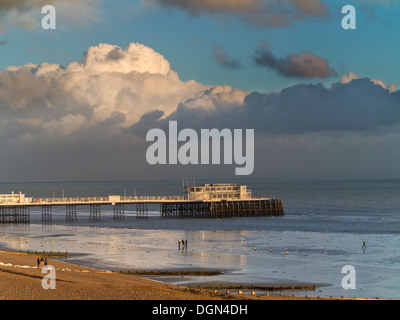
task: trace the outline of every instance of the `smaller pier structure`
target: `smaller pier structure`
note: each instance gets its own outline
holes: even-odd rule
[[[252,191],[247,189],[247,186],[228,183],[222,184],[205,184],[198,186],[188,186],[184,187],[185,195],[185,201],[170,203],[163,203],[161,213],[163,217],[169,217],[173,216],[184,217],[206,217],[215,218],[238,217],[269,216],[279,216],[284,215],[284,211],[282,201],[278,199],[257,197],[257,198],[252,197]]]
[[[125,213],[125,205],[136,205],[136,218],[148,218],[148,204],[160,204],[160,216],[164,218],[173,217],[221,218],[236,217],[279,216],[284,215],[282,200],[265,197],[252,197],[252,193],[246,186],[234,184],[204,184],[199,186],[184,186],[184,196],[129,196],[111,195],[104,197],[39,198],[26,197],[22,192],[0,195],[0,223],[30,223],[30,207],[41,207],[42,215],[42,222],[52,222],[52,208],[56,206],[64,206],[66,210],[66,221],[77,221],[77,206],[89,207],[91,220],[100,220],[100,209],[104,206],[113,206],[113,219],[124,219]]]

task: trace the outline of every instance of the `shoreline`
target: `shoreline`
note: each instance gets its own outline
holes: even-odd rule
[[[310,296],[314,298],[344,297],[351,299],[374,299],[380,295],[357,295],[359,291],[352,295],[342,290],[330,290],[333,282],[317,273],[322,269],[316,268],[308,269],[309,259],[306,254],[300,254],[290,247],[293,238],[278,234],[269,234],[269,239],[273,244],[271,254],[268,246],[262,246],[254,241],[249,232],[239,233],[235,231],[212,232],[206,233],[205,241],[199,231],[189,233],[192,239],[189,243],[197,244],[193,250],[181,252],[171,248],[176,244],[173,240],[185,237],[181,233],[169,234],[164,231],[150,232],[139,230],[133,234],[124,232],[117,228],[107,232],[91,233],[81,232],[81,229],[59,228],[45,227],[37,229],[4,229],[3,246],[15,251],[23,250],[32,252],[38,249],[38,255],[42,255],[42,249],[48,252],[68,251],[68,258],[59,257],[54,260],[101,271],[127,271],[204,270],[220,270],[224,274],[213,276],[164,276],[154,277],[148,276],[138,277],[158,281],[183,288],[207,287],[207,282],[224,282],[223,287],[247,285],[252,286],[287,286],[306,284],[317,285],[316,291],[298,290],[284,290],[282,299],[290,299],[291,294],[304,298]],[[232,247],[230,239],[236,243],[243,238],[252,240],[244,247]],[[330,242],[340,247],[335,238],[329,238]],[[257,299],[264,299],[265,291],[258,294]],[[232,298],[224,297],[222,299],[243,299],[235,294]],[[222,252],[220,244],[221,239],[226,252]],[[219,283],[212,283],[213,287],[219,290]],[[268,263],[268,272],[264,272],[265,263]],[[379,299],[391,299],[394,295],[384,297]],[[233,293],[241,289],[236,288],[229,291]],[[282,243],[280,238],[291,240]],[[242,269],[241,261],[248,269]],[[360,286],[360,291],[365,288]],[[271,291],[271,296],[276,293]],[[113,236],[109,239],[109,233]],[[290,251],[289,255],[284,253]]]
[[[36,263],[37,259],[40,255],[36,256],[31,254],[0,251],[0,274],[2,281],[2,286],[0,290],[0,299],[5,300],[306,300],[332,300],[341,298],[324,298],[302,297],[273,295],[241,294],[224,293],[214,290],[176,285],[128,274],[106,271],[63,262],[56,259],[48,259],[48,265],[53,266],[56,274],[56,289],[42,289],[42,280],[46,275]]]

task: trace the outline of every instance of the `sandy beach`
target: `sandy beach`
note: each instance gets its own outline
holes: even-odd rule
[[[214,300],[227,299],[244,300],[311,299],[303,297],[292,297],[272,295],[247,295],[229,294],[174,285],[142,278],[132,275],[103,271],[62,262],[52,259],[48,259],[48,265],[54,267],[56,277],[56,289],[43,289],[42,280],[48,273],[42,273],[42,267],[37,265],[37,256],[24,253],[16,253],[0,251],[0,277],[1,281],[0,292],[0,299],[5,300]]]
[[[37,260],[38,256],[32,255],[0,252],[0,276],[1,280],[0,299],[11,300],[121,300],[135,300],[164,299],[168,300],[172,299],[176,300],[187,299],[208,299],[212,298],[206,293],[195,294],[174,286],[129,275],[107,272],[66,263],[51,259],[48,259],[48,265],[55,267],[56,277],[56,289],[43,289],[42,282],[47,273],[42,273],[42,267],[37,267]]]

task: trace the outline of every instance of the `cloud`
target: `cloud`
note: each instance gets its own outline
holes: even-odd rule
[[[43,0],[5,0],[0,2],[0,32],[3,32],[7,29],[16,27],[20,27],[24,29],[34,28],[37,24],[35,17],[38,17],[41,12],[40,8],[47,4],[53,4],[54,0],[47,1]]]
[[[25,175],[39,179],[66,179],[90,179],[94,177],[113,178],[124,178],[122,171],[131,172],[133,163],[145,166],[145,137],[147,128],[175,112],[181,103],[186,103],[187,108],[202,108],[211,113],[217,109],[241,107],[248,91],[227,86],[212,86],[204,85],[193,80],[182,81],[170,65],[167,59],[153,49],[137,43],[132,43],[124,48],[108,44],[100,44],[90,48],[85,52],[81,61],[74,61],[64,66],[48,63],[13,66],[0,70],[0,147],[7,151],[7,155],[0,160],[0,165],[15,168],[16,171],[4,173],[7,177],[2,178],[14,180]],[[21,167],[14,159],[29,159],[29,170],[25,170],[26,163]],[[56,169],[58,165],[64,167]]]
[[[400,156],[397,145],[400,138],[400,91],[391,92],[367,78],[360,78],[345,83],[337,82],[328,88],[321,84],[313,85],[297,85],[283,89],[281,92],[270,93],[248,92],[239,98],[239,92],[218,86],[200,93],[194,98],[179,104],[175,112],[164,118],[162,113],[154,112],[145,116],[128,130],[142,137],[152,128],[162,128],[167,134],[169,121],[174,120],[178,122],[178,130],[189,128],[196,130],[200,134],[200,129],[255,129],[255,176],[290,177],[331,176],[392,174],[398,172],[398,163]],[[198,168],[197,175],[215,177],[225,174],[231,177],[232,171],[227,172],[225,167],[212,168],[205,166]],[[172,177],[185,171],[181,165],[179,169],[166,165],[166,170],[157,172],[158,175]],[[189,174],[196,175],[196,168],[192,167]],[[152,172],[150,167],[147,172]]]
[[[215,42],[211,47],[212,55],[222,68],[231,69],[237,69],[241,67],[241,65],[240,61],[229,56],[225,51],[224,46],[220,43]]]
[[[74,115],[70,114],[65,116],[64,116],[59,119],[53,119],[41,125],[45,132],[52,135],[68,135],[73,132],[77,131],[82,125],[86,119],[84,115],[78,114]]]
[[[41,12],[41,8],[46,5],[51,5],[55,6],[57,15],[57,21],[62,22],[57,25],[58,29],[64,29],[70,27],[82,27],[93,21],[97,21],[97,17],[101,14],[97,6],[98,0],[86,0],[82,1],[76,0],[2,0],[0,3],[0,32],[4,33],[7,29],[16,28],[31,29],[40,27],[41,21],[44,16]]]
[[[119,115],[122,127],[128,127],[137,121],[145,112],[153,110],[162,110],[166,116],[173,112],[179,103],[193,97],[199,92],[209,88],[192,80],[185,82],[181,81],[176,72],[171,69],[169,63],[163,56],[152,49],[141,44],[131,43],[124,49],[114,45],[102,44],[89,48],[81,61],[72,62],[64,67],[56,64],[45,63],[38,65],[32,64],[0,70],[0,94],[1,112],[12,113],[19,109],[25,110],[24,115],[52,120],[56,119],[73,120],[79,115],[84,116],[89,124],[95,124],[112,119]],[[62,118],[70,114],[76,115],[72,118]]]
[[[218,18],[222,16],[231,19],[240,18],[246,25],[256,27],[287,27],[291,25],[293,21],[299,21],[303,22],[319,18],[326,18],[329,14],[329,8],[323,1],[319,0],[259,0],[170,0],[147,0],[147,2],[151,2],[159,5],[164,8],[178,8],[189,13],[190,15],[195,16],[206,14],[214,16]]]
[[[284,58],[278,58],[272,53],[271,49],[265,46],[258,49],[256,55],[252,58],[257,65],[273,70],[286,77],[293,78],[326,78],[336,76],[337,72],[329,66],[329,62],[324,58],[320,57],[309,51],[302,51],[297,55],[293,53]]]
[[[247,96],[244,102],[249,115],[257,113],[258,117],[253,119],[260,130],[277,134],[298,134],[314,132],[366,132],[377,131],[384,127],[400,124],[400,92],[392,93],[366,78],[360,78],[345,84],[335,83],[328,89],[321,84],[313,85],[297,85],[284,89],[280,93],[266,94],[253,93]]]
[[[371,79],[372,82],[376,84],[381,86],[382,88],[386,89],[390,92],[395,92],[396,90],[397,84],[395,83],[393,83],[389,86],[386,84],[381,80]],[[357,76],[355,73],[349,72],[348,74],[344,74],[341,79],[341,83],[348,83],[353,80],[355,79],[359,79],[363,78],[361,76]]]
[[[67,66],[67,71],[83,71],[91,75],[96,74],[111,73],[124,73],[124,74],[132,72],[156,74],[167,76],[170,71],[173,72],[168,61],[160,54],[152,49],[141,44],[135,43],[131,43],[124,50],[120,47],[104,43],[100,43],[99,45],[91,47],[88,50],[85,54],[82,62],[73,62]]]
[[[81,61],[74,61],[64,66],[48,63],[13,66],[0,70],[0,145],[3,155],[0,159],[0,166],[7,169],[0,172],[0,180],[66,180],[162,178],[196,174],[187,167],[154,167],[147,164],[145,156],[148,145],[145,140],[146,133],[153,128],[168,129],[168,120],[177,120],[179,129],[190,128],[197,130],[204,128],[256,129],[256,174],[272,162],[284,172],[293,172],[293,162],[302,159],[312,162],[297,169],[325,168],[321,164],[312,160],[311,155],[326,159],[326,154],[333,155],[337,161],[347,137],[353,142],[347,144],[346,154],[356,148],[359,141],[364,148],[359,153],[367,156],[374,142],[378,143],[376,151],[384,152],[386,142],[388,154],[392,154],[400,131],[400,91],[394,91],[393,87],[383,85],[380,81],[349,74],[329,88],[322,85],[297,85],[272,93],[251,92],[225,85],[208,86],[192,80],[182,81],[164,56],[153,49],[133,42],[124,48],[108,44],[101,44],[88,48]],[[224,172],[231,177],[233,170],[219,167],[201,167],[201,175],[208,173],[212,178]],[[392,132],[390,138],[386,141],[384,132]],[[328,159],[325,165],[335,163]]]
[[[297,85],[283,89],[280,93],[266,93],[250,92],[240,99],[231,99],[236,95],[234,91],[224,92],[225,98],[218,97],[212,90],[205,91],[198,95],[196,99],[191,99],[179,105],[176,111],[169,116],[152,122],[151,125],[167,128],[169,120],[176,120],[184,126],[197,129],[206,128],[254,128],[259,135],[295,135],[313,133],[346,132],[377,132],[381,129],[400,125],[400,91],[392,92],[367,78],[359,78],[346,83],[334,83],[329,89],[321,84],[313,85]]]

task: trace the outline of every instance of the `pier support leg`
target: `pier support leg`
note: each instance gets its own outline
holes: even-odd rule
[[[30,210],[29,206],[18,206],[18,215],[17,222],[22,223],[29,223],[30,221]]]
[[[124,204],[116,204],[114,205],[113,214],[113,219],[118,220],[124,219]]]
[[[42,208],[42,222],[51,222],[52,220],[52,212],[51,208],[53,208],[49,205],[43,205]]]
[[[136,218],[148,218],[148,204],[146,203],[137,203],[136,206]]]
[[[76,221],[76,205],[72,204],[66,206],[66,221]]]
[[[29,223],[30,221],[30,213],[29,206],[2,206],[0,209],[0,223]]]
[[[90,205],[90,220],[100,220],[100,205],[98,204],[94,204]]]

